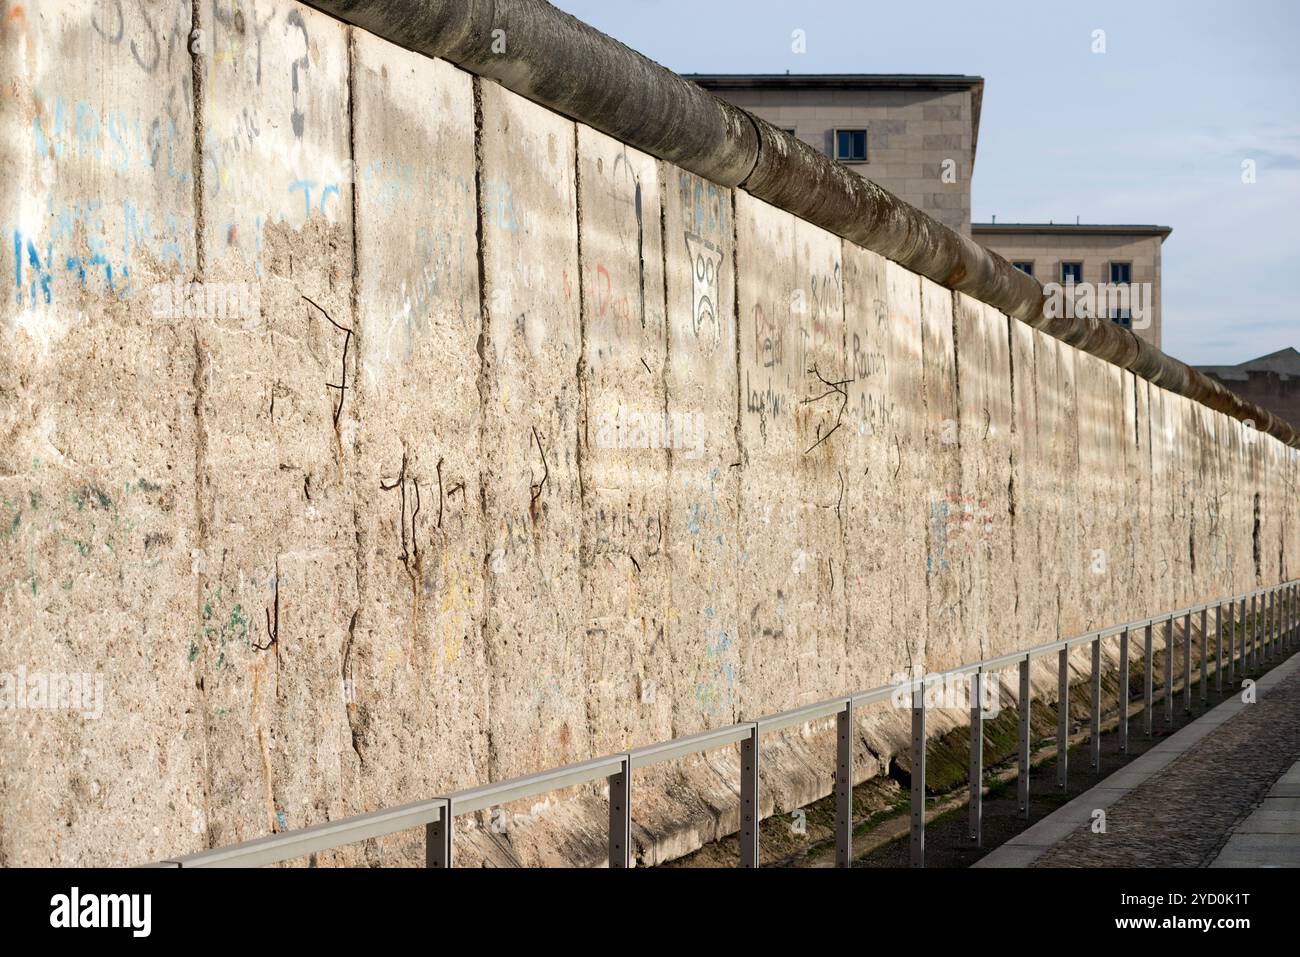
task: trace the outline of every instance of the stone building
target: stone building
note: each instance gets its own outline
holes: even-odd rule
[[[1232,391],[1280,416],[1296,427],[1300,427],[1300,353],[1293,347],[1289,347],[1233,366],[1196,366],[1199,371],[1218,380]]]
[[[690,79],[731,102],[784,129],[954,229],[969,235],[971,216],[971,178],[975,159],[984,82],[981,77],[958,75],[816,74],[795,75],[685,74]]]
[[[1128,306],[1111,301],[1100,305],[1094,314],[1120,323],[1159,348],[1162,341],[1161,297],[1161,253],[1163,241],[1172,233],[1171,227],[1152,225],[1089,225],[996,223],[974,223],[971,228],[972,238],[1045,283],[1124,287],[1129,287]]]

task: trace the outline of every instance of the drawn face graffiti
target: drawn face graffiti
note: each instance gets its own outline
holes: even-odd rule
[[[722,253],[709,242],[688,231],[684,237],[692,265],[693,287],[693,330],[706,354],[711,354],[722,339],[721,319],[718,315]]]

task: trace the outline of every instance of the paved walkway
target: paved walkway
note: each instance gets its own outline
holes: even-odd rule
[[[1256,685],[1257,702],[1246,705],[1236,696],[1182,729],[1110,777],[979,861],[975,867],[1260,866],[1300,866],[1300,658],[1298,654],[1269,672]],[[1099,811],[1104,812],[1105,831],[1094,830]]]
[[[1210,866],[1217,867],[1300,867],[1300,760],[1272,786],[1261,805],[1233,831],[1225,846]]]

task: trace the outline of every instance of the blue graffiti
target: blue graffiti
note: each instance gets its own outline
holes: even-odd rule
[[[36,304],[38,300],[37,287],[39,286],[45,303],[50,304],[52,300],[51,284],[53,277],[49,270],[43,266],[36,246],[30,238],[25,241],[29,264],[35,275],[30,287],[29,295],[31,303]],[[17,301],[20,305],[24,304],[23,292],[22,255],[24,246],[22,234],[15,229],[13,236]],[[47,264],[53,259],[53,244],[48,242],[45,260]]]
[[[288,188],[289,193],[299,189],[303,190],[304,208],[304,219],[310,218],[312,211],[312,191],[321,184],[315,180],[297,179],[289,183]],[[316,209],[323,214],[325,213],[325,201],[331,195],[340,195],[337,185],[333,183],[326,183],[321,191]]]
[[[48,128],[40,113],[32,117],[32,142],[36,156],[43,161],[62,162],[65,158],[88,159],[98,163],[104,161],[106,145],[108,150],[107,163],[115,172],[125,172],[134,167],[153,170],[159,169],[160,153],[166,147],[166,171],[171,178],[183,184],[188,182],[190,175],[187,166],[177,167],[175,160],[178,129],[174,120],[155,117],[146,124],[142,116],[115,109],[103,113],[92,103],[82,100],[73,102],[69,121],[69,110],[62,96],[54,98],[48,117]]]

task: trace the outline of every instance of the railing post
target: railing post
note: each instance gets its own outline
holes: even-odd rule
[[[1280,649],[1281,625],[1281,586],[1275,586],[1270,600],[1271,614],[1270,645],[1270,659],[1276,659]]]
[[[1278,648],[1277,634],[1278,630],[1278,590],[1276,587],[1271,590],[1269,598],[1269,627],[1268,660],[1273,661],[1276,656]]]
[[[1263,622],[1266,605],[1265,592],[1261,590],[1256,593],[1257,599],[1257,609],[1253,624],[1252,666],[1258,669],[1262,665]]]
[[[1173,649],[1174,640],[1173,619],[1171,615],[1165,619],[1164,638],[1164,646],[1166,662],[1165,687],[1165,715],[1167,727],[1172,727],[1174,723],[1174,682]]]
[[[1257,605],[1256,616],[1254,620],[1254,628],[1252,654],[1252,664],[1257,669],[1262,666],[1263,658],[1262,652],[1264,635],[1263,628],[1263,622],[1265,614],[1266,602],[1265,592],[1261,589],[1257,593]]]
[[[1259,600],[1257,640],[1257,649],[1255,660],[1257,666],[1263,666],[1267,656],[1268,620],[1268,592],[1266,588],[1259,592]]]
[[[621,771],[608,777],[609,797],[608,864],[611,869],[618,868],[627,868],[631,866],[631,772],[630,757],[626,755],[622,758]]]
[[[426,868],[451,868],[453,864],[452,828],[453,816],[452,803],[449,799],[441,809],[439,820],[425,824],[425,842]]]
[[[1282,649],[1282,585],[1277,585],[1273,590],[1273,596],[1270,600],[1270,604],[1273,609],[1273,627],[1270,632],[1269,638],[1270,658],[1277,658]]]
[[[1288,584],[1284,590],[1283,595],[1284,608],[1283,619],[1283,653],[1289,653],[1292,647],[1294,614],[1294,592],[1296,587],[1292,584]]]
[[[1092,640],[1092,689],[1090,738],[1091,754],[1091,766],[1094,770],[1099,769],[1100,763],[1101,731],[1101,638],[1097,637]]]
[[[1294,614],[1294,595],[1295,587],[1292,583],[1284,589],[1284,612],[1283,623],[1284,633],[1283,642],[1284,652],[1289,652],[1292,646]]]
[[[1238,632],[1238,649],[1236,649],[1236,679],[1239,683],[1245,673],[1245,604],[1248,599],[1243,597],[1236,611],[1236,632]]]
[[[1268,613],[1268,592],[1266,588],[1259,592],[1259,600],[1257,638],[1257,649],[1255,657],[1256,666],[1263,666],[1266,659],[1267,651]]]
[[[1018,782],[1019,806],[1025,817],[1029,818],[1030,772],[1030,716],[1031,708],[1030,659],[1026,657],[1019,662],[1019,778]]]
[[[1235,661],[1236,638],[1235,634],[1236,628],[1235,623],[1236,599],[1227,602],[1227,624],[1228,636],[1227,659],[1227,677],[1230,690],[1235,683],[1236,666]]]
[[[1295,610],[1295,598],[1296,586],[1292,584],[1288,586],[1286,593],[1287,608],[1286,621],[1286,642],[1285,647],[1289,652],[1293,646],[1294,640]]]
[[[1254,645],[1252,655],[1253,665],[1258,668],[1263,665],[1264,657],[1264,650],[1266,638],[1267,598],[1267,590],[1257,591],[1258,603],[1254,629]]]
[[[1201,638],[1200,645],[1200,699],[1203,705],[1208,701],[1208,635],[1207,631],[1208,619],[1208,609],[1203,607],[1200,616],[1200,634]]]
[[[1247,622],[1247,601],[1243,596],[1241,611],[1241,646],[1239,650],[1239,665],[1243,680],[1250,664],[1249,655],[1251,632],[1253,625],[1253,615],[1254,599],[1251,600],[1252,613],[1249,626]]]
[[[1153,622],[1148,622],[1145,629],[1144,666],[1144,707],[1143,722],[1144,732],[1149,738],[1153,733],[1154,668],[1153,653],[1153,632],[1154,626]]]
[[[1067,788],[1068,774],[1069,692],[1069,651],[1068,645],[1060,649],[1058,656],[1058,710],[1057,759],[1057,785],[1063,790]]]
[[[852,817],[854,732],[855,722],[853,701],[850,697],[845,701],[844,708],[837,717],[836,815],[835,837],[836,841],[836,867],[851,868],[852,856]]]
[[[1191,700],[1192,696],[1190,679],[1191,675],[1191,661],[1190,657],[1191,641],[1191,614],[1189,610],[1184,617],[1183,657],[1184,709],[1185,713],[1190,713],[1192,709]]]
[[[1271,638],[1272,626],[1272,588],[1264,591],[1261,596],[1261,615],[1263,622],[1263,630],[1261,638],[1261,663],[1266,663],[1270,661],[1272,656]]]
[[[1291,585],[1291,648],[1295,648],[1296,642],[1296,638],[1297,620],[1300,620],[1300,585]]]
[[[1247,660],[1246,656],[1247,646],[1247,619],[1248,597],[1243,596],[1240,601],[1237,619],[1238,644],[1237,651],[1237,683],[1240,684],[1247,670]]]
[[[1290,609],[1287,615],[1287,650],[1294,649],[1296,644],[1296,585],[1292,584],[1287,595],[1287,604]]]
[[[912,868],[923,868],[925,864],[925,803],[926,751],[924,684],[923,678],[914,681],[912,692],[911,726],[912,737],[910,857]]]
[[[1216,632],[1214,657],[1216,662],[1215,683],[1216,693],[1222,693],[1223,649],[1222,643],[1223,629],[1223,605],[1220,601],[1215,610],[1215,628]]]
[[[1249,651],[1243,655],[1246,665],[1252,668],[1257,664],[1256,651],[1260,625],[1260,593],[1257,592],[1251,596],[1251,629],[1249,629]]]
[[[1119,714],[1119,751],[1127,754],[1129,735],[1129,670],[1130,666],[1129,655],[1129,628],[1122,629],[1120,640]]]
[[[1270,590],[1269,602],[1269,627],[1268,658],[1271,662],[1276,657],[1277,650],[1278,591],[1276,587]]]
[[[982,706],[984,674],[978,669],[971,677],[970,730],[970,753],[969,776],[970,793],[969,808],[969,823],[970,837],[975,843],[975,847],[982,847],[982,802],[983,710]]]
[[[1288,607],[1287,602],[1289,595],[1289,585],[1283,585],[1278,587],[1277,603],[1276,636],[1278,652],[1285,656],[1287,647]]]
[[[758,723],[752,723],[748,736],[740,742],[741,771],[740,844],[740,867],[758,867],[760,859],[759,846],[759,825],[760,805],[759,801],[760,763],[760,739]]]
[[[1284,656],[1288,653],[1290,645],[1290,608],[1291,586],[1288,584],[1281,587],[1279,598],[1280,613],[1279,618],[1280,651]]]

